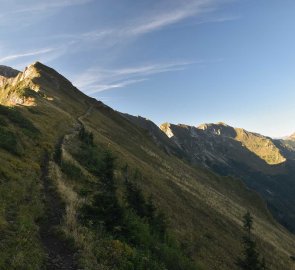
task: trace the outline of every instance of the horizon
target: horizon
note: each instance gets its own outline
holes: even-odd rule
[[[155,122],[151,119],[144,117],[146,116],[140,115],[134,115],[132,116],[140,117],[144,118],[150,121],[151,121],[159,127],[163,124],[167,124],[166,123],[174,125],[185,125],[194,127],[198,128],[200,126],[204,124],[209,124],[207,125],[213,124],[218,125],[220,124],[228,126],[234,128],[241,128],[247,131],[247,132],[256,133],[266,137],[270,137],[273,139],[283,139],[294,135],[295,133],[291,133],[291,134],[280,137],[273,137],[266,135],[268,134],[263,134],[258,132],[245,129],[242,127],[230,125],[230,124],[223,121],[211,122],[206,122],[192,124],[182,123],[177,123],[167,122],[157,123]],[[38,62],[39,61],[35,61],[24,68],[24,69],[31,65],[32,65]],[[130,114],[127,112],[121,112],[119,113]],[[25,70],[18,70],[16,71],[22,72]],[[7,66],[5,67],[12,68],[14,67]],[[4,65],[0,65],[1,66],[6,66]],[[40,62],[40,63],[44,65],[44,64]],[[63,76],[61,73],[60,74]]]
[[[4,27],[9,25],[9,32],[5,27],[1,28],[0,65],[10,66],[22,71],[30,62],[39,61],[53,68],[63,75],[82,91],[92,97],[97,98],[116,110],[148,118],[158,125],[165,122],[186,124],[193,126],[203,123],[214,123],[221,122],[274,138],[280,138],[294,134],[295,128],[291,122],[295,114],[293,103],[295,96],[293,88],[295,83],[292,77],[295,56],[290,53],[295,44],[295,38],[291,36],[293,21],[292,11],[295,7],[295,2],[287,1],[282,5],[278,1],[266,2],[242,1],[190,0],[154,1],[134,4],[129,0],[120,1],[66,0],[60,1],[54,0],[50,2],[31,0],[27,3],[16,1],[12,4],[0,0],[2,7],[0,14],[0,21]]]

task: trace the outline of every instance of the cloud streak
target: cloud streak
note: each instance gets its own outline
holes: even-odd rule
[[[181,61],[183,62],[165,63],[161,63],[131,67],[127,67],[118,69],[114,69],[94,68],[88,70],[81,75],[77,76],[74,80],[74,84],[79,88],[84,91],[88,94],[93,94],[99,92],[116,88],[122,88],[132,84],[138,83],[147,80],[151,76],[157,74],[168,72],[178,71],[183,70],[189,65],[194,64],[194,62],[189,62]]]
[[[79,5],[83,5],[88,3],[92,1],[93,0],[68,0],[52,1],[53,0],[46,2],[39,2],[35,3],[29,7],[21,8],[14,11],[14,13],[18,13],[37,12],[46,12],[50,9],[58,9],[67,7],[72,6]]]
[[[7,3],[8,1],[4,0],[0,0],[1,11],[0,18],[0,23],[3,25],[8,25],[11,27],[16,26],[19,28],[27,27],[37,21],[51,16],[54,12],[64,8],[80,5],[85,5],[95,0],[61,0],[39,1],[35,0],[31,1],[19,1],[15,3]]]
[[[172,10],[168,12],[164,12],[160,14],[158,14],[151,18],[147,17],[144,21],[140,22],[134,27],[130,27],[125,30],[126,33],[132,35],[139,35],[159,30],[170,25],[174,24],[191,17],[204,12],[208,10],[209,6],[213,2],[210,0],[200,0],[198,1],[192,1],[187,4]]]
[[[95,84],[90,87],[90,91],[89,89],[86,93],[89,95],[91,95],[100,92],[117,88],[123,88],[130,85],[142,82],[148,80],[146,79],[136,79],[132,80],[128,80],[119,82],[118,83],[100,84],[95,85]]]
[[[86,40],[100,40],[108,38],[112,38],[118,40],[125,38],[130,38],[135,37],[157,31],[169,26],[180,22],[184,20],[192,17],[198,15],[211,11],[215,8],[217,1],[209,0],[195,0],[191,1],[187,1],[185,5],[182,0],[179,5],[170,9],[155,13],[144,14],[141,16],[130,21],[126,24],[121,27],[117,27],[108,29],[100,29],[88,32],[81,35],[79,39]]]
[[[83,5],[93,1],[94,0],[52,0],[50,1],[32,1],[31,4],[27,2],[21,2],[18,6],[16,5],[11,6],[10,11],[9,9],[5,12],[6,16],[10,14],[25,13],[46,12],[53,9],[59,9],[72,6],[79,5]],[[1,17],[4,17],[3,13]],[[1,5],[1,0],[0,3]]]
[[[143,10],[141,15],[131,16],[111,27],[107,27],[81,33],[70,33],[58,34],[55,36],[43,38],[49,46],[43,49],[14,53],[5,57],[0,58],[0,63],[17,63],[22,65],[30,60],[35,61],[33,58],[38,57],[42,61],[48,62],[68,54],[80,53],[83,51],[94,49],[90,46],[95,44],[96,53],[107,51],[115,45],[121,45],[122,42],[131,42],[144,35],[161,30],[189,19],[198,18],[200,23],[213,22],[222,22],[232,18],[207,18],[208,13],[216,9],[219,4],[225,0],[180,0],[168,2],[164,1],[155,9],[149,11]],[[173,61],[169,63],[160,63],[121,68],[107,69],[103,67],[95,67],[87,70],[83,73],[75,78],[74,84],[89,94],[116,88],[121,88],[144,81],[153,75],[162,73],[183,70],[190,65],[198,62],[189,62]],[[19,15],[20,20],[30,20],[34,21],[36,17],[44,19],[44,16],[50,16],[56,10],[76,5],[84,5],[95,0],[62,0],[40,1],[33,0],[28,3],[20,2],[18,7],[0,15],[0,20],[14,13],[14,16]]]
[[[1,63],[5,63],[10,61],[14,61],[19,59],[33,56],[37,56],[50,53],[54,51],[54,48],[44,48],[39,50],[27,52],[22,53],[14,54],[4,57],[0,58],[0,61]]]

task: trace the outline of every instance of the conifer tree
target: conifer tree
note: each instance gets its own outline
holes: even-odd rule
[[[115,159],[110,151],[105,151],[103,161],[104,165],[103,165],[101,174],[100,183],[101,184],[100,189],[93,197],[92,203],[84,205],[81,210],[82,215],[81,216],[89,226],[98,227],[102,226],[106,231],[110,232],[114,232],[119,230],[122,223],[123,215],[123,210],[118,201],[116,194],[116,187],[114,179],[114,161]]]
[[[249,211],[247,211],[243,218],[243,225],[245,232],[245,234],[243,238],[243,245],[244,249],[243,254],[243,258],[238,258],[237,264],[241,269],[246,270],[267,270],[265,260],[264,258],[260,259],[260,257],[259,253],[257,249],[256,243],[253,236],[252,237],[253,222],[253,218]]]

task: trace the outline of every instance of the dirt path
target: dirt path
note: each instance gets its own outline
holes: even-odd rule
[[[81,116],[77,118],[77,121],[82,127],[83,123],[83,119],[88,116],[89,116],[93,108],[93,105],[89,106],[88,110],[82,115]]]
[[[57,226],[61,224],[64,211],[64,206],[57,193],[52,185],[51,181],[48,176],[49,157],[48,154],[45,154],[43,160],[41,168],[41,179],[44,187],[45,207],[46,216],[40,225],[40,231],[41,241],[44,247],[47,254],[47,258],[44,266],[43,267],[44,270],[78,270],[77,264],[75,258],[75,251],[69,247],[69,245],[66,241],[61,239],[56,230]]]
[[[64,240],[61,237],[57,232],[57,228],[62,222],[65,211],[65,206],[61,200],[55,189],[51,179],[49,177],[49,153],[45,153],[41,165],[41,181],[43,185],[45,212],[46,213],[44,218],[40,224],[40,233],[41,241],[47,254],[47,258],[43,268],[45,270],[78,270],[78,268],[75,256],[75,250]],[[59,147],[62,148],[65,137],[70,136],[83,126],[83,119],[89,115],[93,107],[91,105],[84,114],[77,118],[77,125],[74,131],[70,134],[65,135],[63,139],[59,142]]]

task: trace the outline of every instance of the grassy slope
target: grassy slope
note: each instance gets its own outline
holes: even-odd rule
[[[143,172],[144,178],[142,185],[148,194],[153,194],[161,207],[163,207],[168,214],[179,238],[188,242],[192,253],[212,269],[226,269],[229,265],[234,268],[233,261],[240,250],[240,241],[241,233],[240,220],[247,208],[255,214],[256,226],[256,231],[259,235],[265,248],[267,258],[273,259],[274,250],[278,258],[272,261],[274,269],[279,268],[288,269],[288,251],[292,253],[292,244],[293,238],[281,227],[273,221],[259,197],[248,190],[236,179],[219,177],[207,171],[193,168],[173,157],[169,156],[158,150],[144,131],[137,128],[111,109],[99,106],[86,121],[87,126],[94,132],[97,143],[103,144],[114,152],[119,158],[121,165],[125,162]],[[269,247],[269,243],[274,244]]]
[[[219,177],[207,171],[191,167],[174,157],[166,155],[156,147],[145,131],[133,125],[118,113],[98,102],[89,115],[83,119],[84,124],[93,131],[96,144],[109,149],[117,156],[117,169],[128,163],[131,168],[140,170],[143,175],[141,186],[147,195],[152,194],[158,206],[166,212],[169,217],[172,229],[179,240],[184,243],[189,253],[204,264],[205,269],[235,269],[234,261],[241,251],[240,240],[242,236],[241,219],[247,208],[255,215],[255,230],[264,253],[272,269],[291,269],[289,257],[294,252],[293,248],[294,238],[272,220],[260,198],[245,188],[240,182],[235,179]],[[62,135],[70,133],[77,117],[85,112],[92,100],[79,93],[66,81],[59,77],[55,81],[57,74],[50,69],[39,65],[36,70],[41,70],[41,78],[34,79],[36,85],[42,85],[42,90],[48,96],[54,97],[52,101],[38,97],[37,106],[32,109],[17,107],[27,118],[31,120],[40,132],[39,138],[33,140],[24,134],[19,136],[25,151],[22,156],[13,155],[0,148],[1,170],[1,183],[0,234],[5,236],[4,240],[1,239],[0,267],[8,262],[13,266],[30,265],[30,269],[38,269],[44,256],[38,234],[38,219],[44,215],[42,203],[42,186],[39,181],[40,173],[40,162],[45,149],[52,151],[56,143]],[[118,170],[118,180],[122,179]],[[19,132],[19,128],[13,127]],[[69,189],[63,188],[64,192]]]

